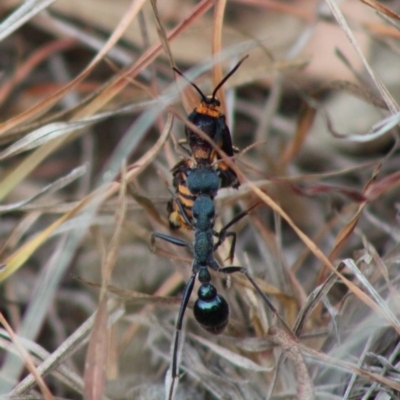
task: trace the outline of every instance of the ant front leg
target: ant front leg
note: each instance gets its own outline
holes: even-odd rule
[[[158,238],[178,246],[185,247],[192,249],[192,244],[190,243],[175,237],[165,234],[157,232],[153,232],[151,235],[151,244],[153,245],[155,241],[155,238]]]
[[[275,316],[281,323],[289,335],[294,338],[294,335],[291,329],[279,314],[277,310],[268,297],[261,289],[254,280],[244,267],[236,266],[228,266],[230,267],[220,268],[218,272],[226,274],[233,274],[239,272],[245,275],[250,282],[254,288],[256,290]]]

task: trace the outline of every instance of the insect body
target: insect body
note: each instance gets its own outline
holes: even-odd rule
[[[238,188],[240,184],[235,173],[220,156],[214,147],[190,126],[185,126],[186,139],[179,142],[189,144],[189,152],[192,158],[182,160],[176,164],[172,170],[173,178],[173,185],[175,189],[175,197],[168,202],[167,209],[171,229],[177,229],[181,227],[192,229],[192,208],[196,198],[195,194],[191,193],[186,184],[188,172],[198,167],[214,167],[218,172],[218,188],[214,191],[207,190],[207,183],[203,182],[203,188],[212,199],[216,196],[219,187],[228,187]],[[189,81],[192,86],[197,90],[201,98],[201,104],[188,116],[188,120],[208,137],[213,140],[214,144],[231,158],[237,150],[232,144],[230,132],[226,122],[225,116],[220,110],[220,102],[216,96],[217,92],[248,56],[239,61],[236,65],[222,80],[216,87],[211,96],[205,96],[201,90],[193,83]],[[174,68],[176,72],[186,79],[180,71]],[[216,178],[217,174],[208,175]],[[213,182],[209,185],[216,187]]]
[[[243,267],[237,266],[232,266],[221,268],[214,256],[214,252],[226,237],[232,233],[226,230],[236,221],[246,215],[248,211],[235,218],[218,233],[214,231],[215,217],[215,206],[213,200],[213,194],[217,192],[220,186],[220,180],[218,171],[211,167],[202,166],[186,172],[186,187],[195,198],[192,208],[192,226],[194,230],[194,239],[192,243],[161,233],[152,233],[152,243],[156,237],[176,245],[190,249],[193,255],[192,274],[185,287],[176,324],[171,367],[172,381],[168,397],[172,399],[175,380],[178,376],[178,370],[177,357],[179,345],[180,333],[182,328],[183,318],[197,277],[200,284],[193,310],[195,318],[202,327],[211,333],[216,334],[222,333],[228,323],[229,315],[229,306],[225,299],[217,293],[216,289],[212,284],[209,269],[226,274],[239,272],[245,275],[275,315],[285,324],[270,301]],[[214,240],[216,235],[219,239],[215,244]],[[181,211],[185,215],[183,207]]]
[[[227,156],[232,157],[236,149],[233,147],[230,132],[225,120],[225,115],[219,111],[219,100],[210,96],[204,99],[199,106],[188,116],[188,120],[192,123],[214,141],[217,147],[223,151]],[[221,187],[229,187],[238,188],[240,184],[238,181],[236,173],[223,161],[215,149],[197,133],[185,126],[186,140],[190,148],[192,157],[200,164],[206,164],[210,165],[218,161],[218,168],[221,172]]]
[[[196,90],[200,95],[201,100],[200,105],[189,114],[188,119],[191,123],[213,141],[216,146],[225,153],[228,157],[232,157],[237,150],[232,144],[231,135],[227,125],[225,116],[220,109],[221,104],[216,96],[218,91],[223,85],[236,71],[248,56],[244,56],[222,80],[215,88],[212,95],[207,96],[192,82],[187,79],[177,68],[173,70],[187,80]],[[237,188],[240,184],[237,179],[236,173],[225,163],[220,155],[210,143],[195,130],[189,126],[185,126],[186,139],[179,142],[182,144],[187,143],[190,150],[190,154],[198,164],[205,165],[211,165],[218,161],[218,168],[221,173],[221,187],[230,187]]]

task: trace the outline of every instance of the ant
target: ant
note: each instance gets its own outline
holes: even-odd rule
[[[189,191],[195,198],[192,209],[192,223],[183,209],[180,210],[194,230],[194,239],[192,243],[180,239],[166,234],[156,232],[152,233],[151,240],[154,245],[155,237],[176,245],[190,249],[193,253],[192,274],[185,286],[176,324],[171,366],[171,372],[172,380],[169,391],[169,399],[172,399],[175,380],[178,376],[178,351],[183,320],[186,309],[197,277],[201,285],[198,290],[197,297],[193,308],[193,312],[196,320],[204,329],[213,334],[221,334],[227,325],[229,318],[229,307],[227,301],[220,295],[212,284],[209,269],[228,275],[236,273],[243,273],[274,314],[290,333],[290,329],[279,315],[276,309],[244,267],[236,266],[220,267],[213,254],[227,236],[233,236],[231,232],[227,232],[230,226],[248,213],[255,206],[239,215],[227,225],[218,233],[214,232],[215,216],[215,207],[213,199],[220,186],[220,180],[219,171],[211,167],[203,166],[187,171],[186,185]],[[231,258],[233,255],[234,242],[230,252]],[[214,236],[218,236],[218,241],[214,244]]]

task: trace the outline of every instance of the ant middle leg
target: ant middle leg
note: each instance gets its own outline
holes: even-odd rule
[[[247,215],[254,209],[259,206],[263,202],[257,202],[246,210],[242,212],[235,217],[218,232],[214,231],[214,234],[218,239],[214,246],[214,251],[225,241],[227,237],[232,237],[232,240],[229,252],[228,259],[233,262],[236,243],[236,236],[237,236],[235,232],[229,232],[228,229],[237,222]]]

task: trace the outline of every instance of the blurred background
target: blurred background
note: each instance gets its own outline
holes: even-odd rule
[[[180,1],[40,0],[25,2],[7,0],[0,3],[0,213],[0,397],[86,399],[164,399],[164,379],[170,362],[174,326],[184,285],[190,275],[191,253],[165,242],[150,243],[151,232],[158,231],[192,241],[193,232],[169,230],[166,206],[173,192],[171,169],[185,153],[176,142],[184,137],[184,118],[200,103],[197,91],[174,78],[172,66],[178,67],[208,95],[243,55],[250,55],[219,93],[234,145],[240,149],[234,160],[242,181],[239,189],[221,189],[216,199],[217,230],[259,199],[253,184],[269,198],[231,228],[238,234],[234,264],[246,267],[298,338],[287,349],[282,343],[284,333],[272,334],[270,327],[280,326],[266,305],[242,277],[228,279],[213,273],[213,282],[230,304],[230,324],[218,338],[204,331],[193,319],[190,302],[186,315],[180,360],[181,377],[175,399],[311,399],[310,391],[320,399],[395,399],[399,396],[398,243],[400,236],[398,210],[400,157],[398,139],[399,105],[400,3],[396,1],[350,0],[341,1],[291,0]],[[229,239],[215,254],[221,265],[228,266]],[[40,364],[45,370],[43,380],[29,374]]]

